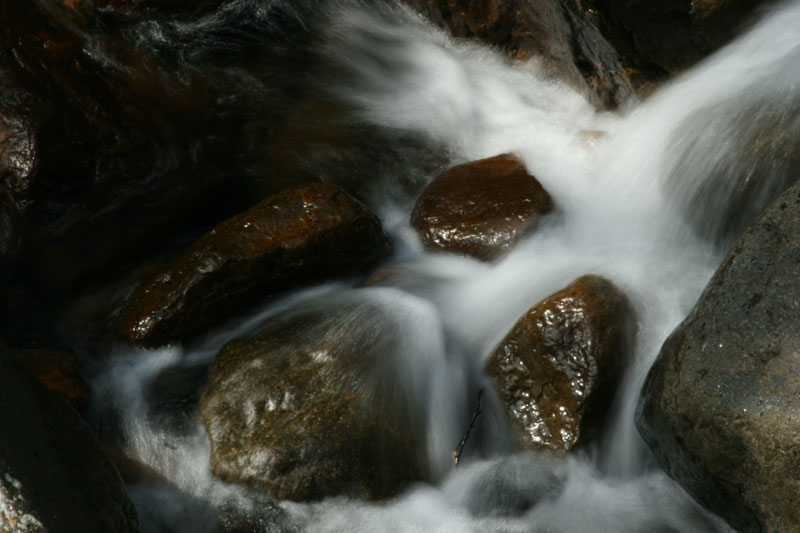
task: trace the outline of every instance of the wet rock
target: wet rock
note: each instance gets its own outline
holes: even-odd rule
[[[672,75],[682,71],[725,44],[737,35],[743,32],[755,16],[758,8],[766,3],[761,0],[707,0],[687,2],[638,0],[600,0],[592,2],[595,8],[605,14],[604,21],[617,25],[614,31],[603,31],[618,49],[627,49],[627,59],[632,59],[640,64],[652,63]]]
[[[331,278],[353,275],[374,264],[390,252],[391,246],[376,217],[338,187],[329,184],[317,183],[297,187],[271,196],[245,212],[222,223],[203,236],[164,270],[139,285],[122,306],[119,322],[120,333],[128,341],[136,345],[153,346],[189,340],[214,328],[267,297],[290,288]]]
[[[796,271],[800,260],[800,184],[795,184],[769,206],[762,216],[741,236],[706,288],[689,317],[670,335],[646,379],[637,412],[637,427],[668,474],[679,482],[698,501],[727,520],[738,531],[793,531],[800,522],[800,509],[795,501],[800,488],[800,333],[797,318],[800,314],[800,283]]]
[[[523,515],[545,499],[553,499],[562,493],[567,475],[563,462],[552,456],[526,452],[500,458],[492,462],[489,468],[484,468],[469,485],[464,504],[474,516],[482,517],[487,516],[514,517]]]
[[[99,10],[82,11],[78,2],[0,0],[0,167],[0,271],[5,264],[51,295],[70,297],[122,265],[162,252],[180,236],[187,240],[251,204],[256,172],[264,181],[263,168],[241,154],[247,121],[229,117],[238,113],[263,116],[252,105],[220,96],[236,91],[236,82],[223,75],[187,76],[176,72],[175,56],[184,44],[172,35],[164,35],[163,51],[128,41],[130,35],[147,38],[133,29],[134,21]]]
[[[486,372],[500,398],[520,444],[526,448],[565,451],[586,442],[598,428],[614,396],[623,371],[633,317],[629,301],[611,282],[596,276],[582,276],[564,289],[548,297],[529,310],[516,324],[495,350],[487,365]]]
[[[294,500],[309,500],[340,494],[371,499],[393,496],[413,481],[427,478],[425,423],[420,406],[425,404],[428,370],[417,368],[412,377],[403,370],[414,349],[397,318],[405,312],[399,292],[386,289],[362,289],[345,296],[303,306],[272,319],[252,335],[234,340],[223,347],[213,364],[206,389],[200,401],[200,418],[207,430],[211,444],[211,461],[214,474],[226,481],[261,490],[269,496]],[[424,387],[412,380],[426,381]]]
[[[549,0],[533,2],[524,1],[432,0],[405,0],[406,4],[425,15],[435,23],[448,29],[454,37],[476,39],[507,51],[512,57],[523,60],[535,57],[544,70],[581,91],[598,107],[615,108],[635,96],[625,70],[619,61],[616,51],[597,29],[597,10],[585,8],[580,2]]]
[[[99,441],[100,448],[113,464],[119,473],[124,482],[128,485],[140,485],[149,486],[153,485],[174,487],[170,481],[165,478],[163,474],[146,464],[129,456],[120,446],[110,441]]]
[[[278,506],[273,499],[265,498],[255,498],[251,496],[252,502],[249,508],[241,509],[241,502],[236,502],[240,505],[225,505],[216,511],[220,525],[219,533],[272,533],[276,532],[287,533],[301,533],[301,528],[293,523],[284,509]]]
[[[12,357],[44,386],[63,401],[80,412],[87,405],[91,394],[90,385],[80,376],[78,359],[70,350],[60,349],[34,348],[24,348],[22,349],[13,349],[11,353]]]
[[[552,199],[535,178],[527,173],[523,164],[512,155],[504,154],[494,157],[467,163],[450,168],[437,177],[421,194],[413,210],[411,224],[419,232],[422,242],[427,246],[439,250],[468,255],[483,260],[495,259],[508,250],[523,236],[524,232],[535,226],[540,216],[552,210]]]
[[[136,511],[127,494],[121,478],[110,462],[101,452],[91,432],[75,411],[55,398],[31,377],[16,367],[4,346],[0,345],[0,470],[0,532],[7,533],[26,531],[44,532],[83,531],[138,532]]]

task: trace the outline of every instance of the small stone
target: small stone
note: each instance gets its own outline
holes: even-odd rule
[[[623,372],[632,321],[632,310],[627,298],[609,281],[597,276],[582,276],[564,289],[550,296],[530,309],[516,324],[495,350],[488,363],[486,371],[503,404],[518,441],[524,448],[567,451],[591,437],[606,414]]]
[[[534,227],[540,216],[552,210],[552,199],[535,178],[527,173],[523,164],[509,153],[452,167],[441,174],[425,189],[417,201],[412,214],[411,224],[418,232],[423,243],[428,247],[444,251],[467,255],[486,261],[494,259],[506,252],[522,238],[524,232]]]

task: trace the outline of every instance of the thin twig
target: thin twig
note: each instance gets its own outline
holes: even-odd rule
[[[481,400],[484,389],[480,389],[478,393],[477,403],[473,411],[470,423],[457,448],[452,453],[455,465],[457,468],[465,445],[470,433],[473,428],[478,417],[481,413]]]

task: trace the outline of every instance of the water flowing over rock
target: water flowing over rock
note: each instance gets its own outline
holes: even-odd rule
[[[792,95],[782,91],[777,82],[766,90],[767,95],[745,101],[741,99],[699,111],[674,134],[672,141],[675,150],[680,156],[666,183],[666,196],[675,198],[697,234],[727,249],[773,200],[797,180],[800,175],[800,105]],[[713,152],[711,139],[726,136],[726,149]]]
[[[249,210],[222,223],[203,236],[164,270],[140,284],[123,304],[119,321],[120,332],[126,340],[136,345],[157,346],[180,340],[185,341],[207,332],[269,296],[290,288],[331,278],[353,275],[374,264],[390,252],[391,246],[377,217],[338,187],[328,184],[316,183],[290,189],[269,197]]]
[[[800,486],[800,328],[798,324],[800,284],[797,274],[800,261],[800,184],[795,184],[776,200],[739,239],[706,288],[691,314],[668,338],[649,374],[641,395],[637,416],[637,427],[668,474],[684,486],[698,501],[723,517],[738,531],[794,531],[800,523],[800,507],[796,504]]]
[[[523,1],[479,0],[406,0],[406,3],[440,25],[445,27],[457,38],[473,38],[504,49],[517,59],[524,60],[536,57],[544,70],[584,92],[596,106],[606,108],[615,108],[635,96],[630,81],[614,49],[599,32],[593,20],[597,15],[596,10],[584,9],[579,2],[549,0],[533,2]]]
[[[425,422],[417,402],[425,395],[410,397],[403,384],[424,393],[421,389],[403,380],[402,359],[411,357],[409,341],[398,328],[395,291],[386,292],[386,301],[369,299],[387,289],[363,290],[349,299],[335,299],[327,309],[316,309],[306,306],[269,320],[257,333],[226,344],[216,358],[200,403],[200,416],[210,438],[213,473],[225,480],[261,490],[269,495],[291,500],[306,500],[341,494],[373,499],[392,496],[411,482],[424,479],[429,471],[425,454]],[[428,379],[425,370],[414,379]]]
[[[535,226],[540,216],[552,210],[552,199],[535,178],[527,173],[523,164],[512,155],[504,154],[494,157],[467,163],[450,168],[437,177],[421,194],[413,210],[411,224],[419,233],[422,241],[426,246],[440,250],[468,255],[483,260],[491,260],[497,258],[519,241],[525,231]]]
[[[118,473],[102,453],[88,427],[70,407],[56,399],[32,378],[16,367],[5,347],[0,345],[0,460],[0,533],[83,531],[135,532],[139,529],[136,513]]]
[[[550,296],[529,310],[516,324],[499,345],[489,360],[486,371],[503,404],[519,443],[527,448],[564,451],[588,440],[606,413],[620,380],[630,339],[632,312],[627,298],[611,282],[596,276],[582,276],[564,289]]]

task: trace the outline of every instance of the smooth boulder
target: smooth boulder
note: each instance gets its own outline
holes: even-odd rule
[[[515,245],[527,230],[535,227],[541,217],[552,209],[552,199],[535,177],[528,174],[522,162],[509,153],[466,163],[447,169],[430,183],[417,200],[411,218],[411,224],[417,230],[424,245],[438,250],[471,256],[484,261],[496,259]]]
[[[135,532],[139,530],[136,511],[119,474],[102,452],[90,430],[75,411],[55,397],[15,364],[5,347],[0,343],[0,452],[0,533],[81,531],[94,532]]]
[[[611,282],[598,276],[588,275],[579,278],[565,288],[544,299],[524,314],[497,347],[487,363],[486,372],[500,399],[518,442],[524,448],[536,450],[546,449],[563,452],[588,441],[606,414],[623,373],[632,325],[632,309],[626,296]]]
[[[427,453],[425,405],[433,383],[434,367],[444,367],[444,354],[427,354],[415,345],[414,335],[424,336],[436,321],[428,313],[433,312],[414,298],[392,289],[361,289],[301,305],[273,318],[254,333],[226,344],[214,360],[198,411],[210,439],[212,472],[224,480],[256,489],[276,498],[304,501],[337,495],[374,499],[393,496],[413,482],[430,478],[430,465]],[[408,361],[417,358],[422,368]]]
[[[286,190],[269,197],[247,211],[220,224],[199,239],[166,268],[138,285],[123,304],[119,313],[118,328],[123,338],[135,345],[156,346],[178,341],[188,341],[217,327],[268,297],[291,288],[337,277],[351,276],[371,266],[391,252],[391,245],[377,217],[341,189],[331,184],[313,183]]]
[[[800,523],[800,506],[796,505],[800,487],[800,310],[798,267],[800,260],[800,184],[795,184],[780,196],[738,240],[706,288],[690,315],[667,339],[647,377],[637,411],[637,427],[666,472],[680,483],[697,501],[719,515],[738,531],[794,531]]]

